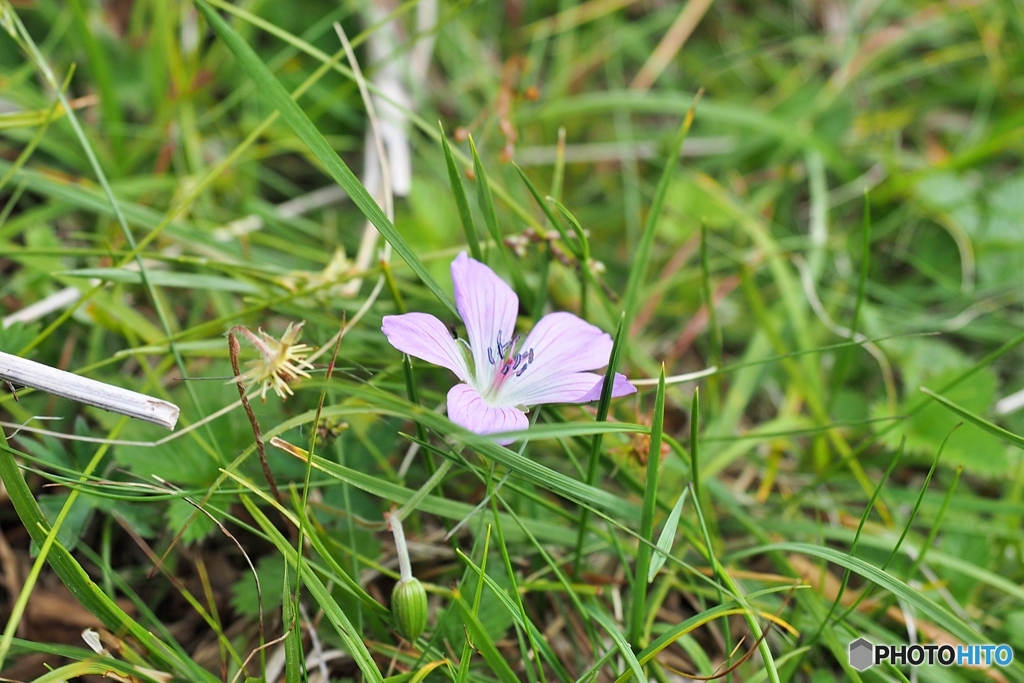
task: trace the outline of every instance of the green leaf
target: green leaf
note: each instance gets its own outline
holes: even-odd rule
[[[977,415],[989,410],[994,400],[996,381],[994,373],[987,367],[945,392],[945,401],[965,411],[970,417],[965,425],[951,436],[945,448],[942,466],[947,467],[962,465],[969,471],[978,474],[998,474],[1006,472],[1009,464],[1006,447],[997,433],[983,426],[986,424],[1000,430]],[[943,400],[937,399],[925,405],[894,429],[883,432],[887,425],[878,422],[878,430],[882,435],[882,440],[891,448],[896,449],[905,434],[907,452],[931,459],[941,446],[952,428],[961,420],[954,409],[943,405]],[[898,409],[897,414],[909,415],[923,397],[919,394],[912,394],[905,399]],[[959,374],[955,371],[946,371],[928,380],[930,386],[943,387]],[[874,412],[876,416],[884,414],[884,410],[879,405]]]
[[[284,561],[278,554],[266,554],[256,562],[256,568],[260,583],[260,592],[257,591],[256,581],[248,566],[243,570],[231,588],[230,604],[237,613],[244,616],[255,617],[259,615],[259,596],[262,595],[263,607],[265,614],[275,610],[282,604],[282,592],[278,589],[283,583],[286,573]]]
[[[657,542],[657,548],[662,552],[653,554],[647,578],[651,583],[664,564],[673,547],[680,516],[690,490],[688,486],[679,497],[667,519]]]

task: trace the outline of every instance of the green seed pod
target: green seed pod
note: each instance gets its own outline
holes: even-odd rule
[[[392,595],[392,613],[398,630],[408,641],[414,641],[424,630],[426,626],[428,609],[426,592],[420,581],[414,577],[407,580],[398,582],[395,586]]]

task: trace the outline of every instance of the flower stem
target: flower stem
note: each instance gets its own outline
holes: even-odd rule
[[[397,556],[399,562],[400,584],[413,579],[407,545],[401,520],[397,514],[389,514],[388,518],[394,536]]]

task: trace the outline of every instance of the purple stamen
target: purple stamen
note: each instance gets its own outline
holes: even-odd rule
[[[504,349],[504,345],[502,344],[501,339],[502,332],[500,329],[497,334],[496,343],[498,357],[499,356],[503,361],[505,357],[503,349]]]
[[[490,347],[488,347],[488,356],[490,364],[494,366],[495,362],[493,355],[493,349]]]
[[[503,367],[501,373],[503,376],[508,374],[508,372],[511,366],[510,365],[506,363]]]
[[[517,372],[515,376],[518,377],[522,375],[526,370],[529,367],[528,364],[524,364],[521,369]]]

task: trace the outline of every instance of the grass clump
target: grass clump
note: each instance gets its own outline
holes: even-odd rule
[[[0,669],[8,680],[65,680],[115,674],[127,680],[619,681],[718,678],[740,681],[897,680],[1024,680],[1024,667],[851,667],[849,642],[1024,645],[1024,581],[1020,286],[1024,263],[1020,107],[1024,24],[1012,3],[913,5],[642,3],[377,3],[69,2],[0,3],[0,350],[176,403],[183,410],[176,433],[24,388],[0,386],[0,472],[6,491],[0,552],[6,595]],[[457,427],[442,414],[451,373],[396,352],[380,330],[384,315],[431,312],[465,338],[450,285],[449,264],[463,250],[486,262],[516,290],[523,330],[551,311],[572,311],[615,337],[612,365],[640,388],[627,398],[531,409],[529,430],[507,446]],[[426,628],[419,593],[395,612],[391,591],[414,580],[426,591]],[[99,653],[80,637],[83,628],[99,629]],[[251,380],[240,401],[234,376]]]

